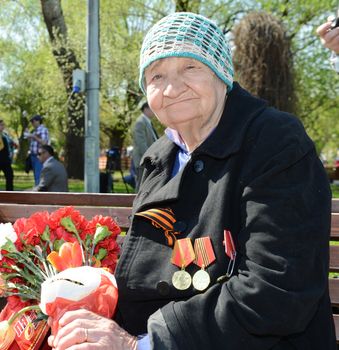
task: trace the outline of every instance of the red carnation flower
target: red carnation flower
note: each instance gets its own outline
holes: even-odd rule
[[[119,226],[117,224],[114,219],[108,216],[96,215],[89,221],[87,226],[86,229],[86,233],[87,231],[91,232],[95,232],[96,227],[98,224],[102,226],[107,226],[108,230],[112,233],[112,236],[114,239],[120,234],[121,230]]]
[[[82,215],[81,215],[79,211],[75,209],[71,206],[67,206],[59,209],[54,212],[50,214],[50,221],[49,219],[50,227],[53,231],[54,230],[61,226],[61,220],[68,217],[71,219],[76,228],[79,233],[84,230],[87,224],[87,222],[86,218]]]
[[[30,218],[26,219],[22,218],[17,220],[16,221],[13,226],[17,234],[20,238],[15,244],[18,250],[21,251],[23,250],[22,241],[23,241],[25,245],[30,245],[34,246],[41,243],[41,236],[44,232],[49,222],[49,214],[46,210],[45,212],[38,212],[33,214]]]
[[[104,267],[110,268],[112,272],[114,272],[120,252],[120,248],[118,244],[115,240],[108,238],[104,240],[100,242],[99,242],[95,250],[95,253],[98,253],[101,248],[106,249],[107,253],[105,257],[101,262],[101,266]]]
[[[25,302],[23,301],[17,296],[12,295],[7,297],[7,301],[11,310],[19,310],[31,304],[30,302],[26,301]]]
[[[70,242],[72,243],[78,240],[74,234],[67,231],[62,227],[58,227],[52,234],[53,240],[55,239],[59,240],[63,240],[66,242]]]

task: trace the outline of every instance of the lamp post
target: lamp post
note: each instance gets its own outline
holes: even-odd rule
[[[84,176],[85,184],[85,192],[90,192],[94,193],[99,192],[99,169],[98,165],[99,157],[99,102],[100,76],[100,66],[99,55],[100,51],[99,40],[99,0],[87,0],[87,11],[88,15],[87,20],[87,67],[86,84],[85,137],[85,164],[84,168],[85,172]]]

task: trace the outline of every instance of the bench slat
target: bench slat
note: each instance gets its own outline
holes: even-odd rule
[[[337,337],[337,344],[339,344],[339,338],[338,340],[339,334],[339,315],[334,314],[333,316],[335,328],[336,333]]]
[[[331,246],[330,247],[330,272],[339,272],[339,246],[333,246],[335,245]]]
[[[339,213],[332,213],[331,218],[331,240],[338,241],[339,239]]]
[[[86,206],[125,207],[132,207],[135,194],[131,194],[91,193],[75,193],[45,192],[12,191],[0,191],[0,203],[27,204],[41,204],[67,206],[69,205],[78,206],[82,205]]]
[[[332,201],[332,210],[331,208],[332,213],[339,213],[339,198],[333,198]]]
[[[34,213],[38,211],[46,211],[51,212],[61,207],[56,205],[38,205],[6,204],[0,203],[0,222],[13,222],[19,218],[24,217],[28,217]],[[87,219],[91,219],[95,215],[111,216],[115,220],[122,230],[126,230],[129,226],[130,222],[129,218],[131,214],[131,208],[119,207],[101,207],[74,206],[76,209],[80,210],[81,214],[85,216]]]
[[[332,306],[339,307],[339,278],[329,278],[329,291],[330,295],[331,303]]]

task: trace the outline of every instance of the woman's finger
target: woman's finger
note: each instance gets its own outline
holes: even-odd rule
[[[331,22],[327,22],[321,25],[317,28],[316,33],[321,37],[322,37],[329,31],[331,24]]]
[[[61,328],[58,332],[52,344],[53,347],[58,350],[62,350],[67,349],[75,345],[81,344],[88,343],[90,339],[89,338],[88,329],[86,328],[76,328],[68,326],[67,327]]]

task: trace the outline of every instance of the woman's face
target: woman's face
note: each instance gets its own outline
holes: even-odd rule
[[[213,72],[209,67],[199,61],[191,58],[175,57],[171,57],[157,60],[145,69],[145,83],[148,103],[155,114],[162,124],[177,130],[180,129],[180,124],[193,123],[198,127],[202,127],[208,123],[216,113],[220,113],[221,109],[220,106],[223,106],[226,92],[226,86]]]

